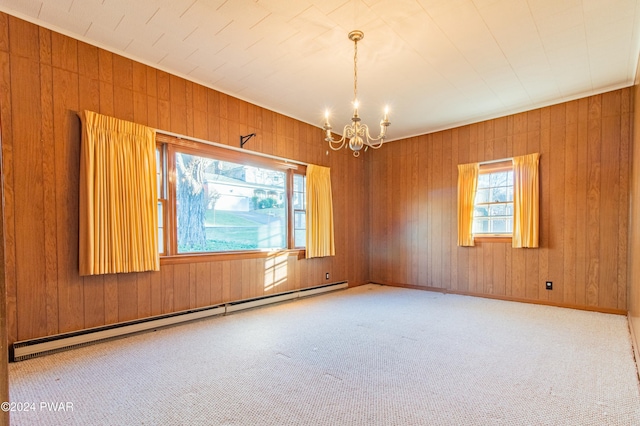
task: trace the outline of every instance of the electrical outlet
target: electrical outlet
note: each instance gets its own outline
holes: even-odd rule
[[[552,281],[546,281],[545,286],[546,290],[551,290],[553,289],[553,285]]]
[[[328,280],[330,276],[329,273],[330,272],[326,272],[325,276],[326,280]]]

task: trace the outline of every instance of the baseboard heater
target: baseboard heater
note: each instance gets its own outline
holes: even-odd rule
[[[12,346],[10,356],[11,361],[21,361],[66,350],[149,330],[157,329],[182,323],[212,316],[221,315],[247,309],[341,289],[349,287],[347,282],[342,282],[304,289],[214,306],[178,312],[170,314],[104,326],[40,338],[15,342]]]

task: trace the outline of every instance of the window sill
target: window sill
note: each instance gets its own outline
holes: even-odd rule
[[[474,241],[476,242],[485,243],[511,243],[512,241],[512,236],[508,235],[477,235],[479,236],[474,236]]]
[[[265,258],[282,255],[297,257],[298,260],[305,258],[306,253],[306,249],[284,249],[275,251],[251,251],[233,252],[211,253],[195,253],[175,255],[160,256],[160,265],[169,265],[219,261],[236,260],[260,258]]]

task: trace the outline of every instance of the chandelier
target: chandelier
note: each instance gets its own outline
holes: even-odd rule
[[[380,148],[383,144],[386,137],[386,131],[390,123],[388,119],[388,107],[385,108],[384,117],[380,123],[380,134],[376,137],[371,137],[368,126],[362,123],[358,113],[359,103],[357,99],[357,47],[358,41],[362,40],[364,36],[363,32],[355,29],[348,34],[349,39],[354,42],[354,90],[353,105],[354,111],[350,124],[345,125],[343,132],[342,138],[338,140],[334,140],[331,134],[332,127],[329,123],[329,112],[325,111],[325,122],[323,128],[326,134],[325,139],[332,150],[340,150],[346,145],[352,150],[355,157],[359,157],[360,151],[364,146],[365,151],[370,147],[374,149]]]

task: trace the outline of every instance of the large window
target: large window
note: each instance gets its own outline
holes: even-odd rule
[[[305,248],[305,168],[295,164],[203,144],[187,143],[159,134],[159,140],[170,142],[159,146],[159,163],[162,163],[162,153],[166,152],[164,173],[168,178],[159,178],[159,186],[166,185],[158,194],[168,194],[167,200],[159,198],[159,234],[164,238],[160,245],[165,248],[164,255],[259,251]]]
[[[489,164],[480,166],[474,209],[473,234],[479,236],[510,236],[513,231],[513,172],[510,160],[507,164],[499,164],[495,165]]]

